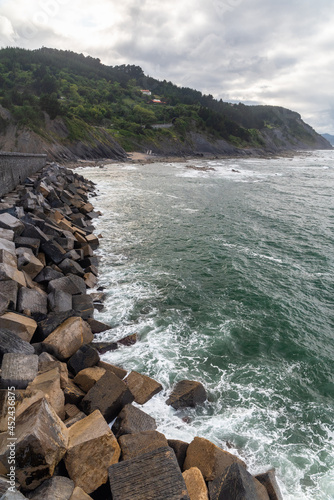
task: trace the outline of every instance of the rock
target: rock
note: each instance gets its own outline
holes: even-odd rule
[[[63,274],[60,272],[55,270],[51,267],[47,266],[42,269],[42,271],[33,279],[38,283],[43,283],[58,279],[63,277]]]
[[[16,268],[10,265],[6,264],[0,264],[0,281],[5,281],[12,280],[18,283],[19,286],[24,287],[26,286],[26,280],[23,273]]]
[[[205,390],[203,386],[200,382],[186,380],[182,380],[177,383],[165,404],[170,405],[176,409],[186,407],[194,407],[198,404],[203,403],[207,398]]]
[[[14,231],[13,231],[9,229],[0,228],[0,239],[6,239],[9,241],[13,242],[14,238]]]
[[[69,437],[68,450],[65,456],[65,463],[69,476],[74,480],[75,484],[83,489],[86,493],[90,493],[94,491],[108,480],[108,467],[113,464],[118,462],[120,454],[120,448],[116,439],[105,420],[99,411],[94,411],[92,414],[72,425],[69,429]]]
[[[21,236],[40,240],[42,242],[48,242],[51,238],[45,234],[38,226],[28,223],[25,223],[25,228],[21,235]]]
[[[79,405],[79,404],[85,395],[85,393],[69,379],[68,383],[64,389],[65,403],[68,404],[72,404]]]
[[[214,500],[233,499],[238,498],[246,500],[260,500],[260,498],[257,494],[255,483],[251,474],[239,463],[233,463],[227,468],[223,474],[219,476],[213,481],[209,485],[210,500]]]
[[[55,291],[49,293],[47,297],[48,301],[49,310],[58,313],[58,312],[71,311],[72,309],[72,295],[66,292],[59,290],[53,290]]]
[[[68,361],[68,366],[72,373],[76,374],[85,369],[94,366],[98,363],[100,358],[98,352],[92,346],[88,345],[83,345]]]
[[[55,468],[64,455],[66,451],[68,440],[68,430],[45,399],[41,399],[33,404],[16,419],[15,435],[16,441],[14,442],[16,458],[16,477],[22,487],[28,490],[32,490],[36,488],[45,480],[52,476]],[[7,433],[2,433],[0,436],[0,463],[8,472],[8,459],[11,451],[8,440]],[[26,460],[29,455],[29,461]]]
[[[144,404],[156,394],[162,390],[162,385],[153,379],[145,375],[139,373],[135,371],[131,371],[125,380],[130,390],[134,396],[136,403],[140,404]]]
[[[78,276],[73,275],[69,275],[55,280],[50,281],[48,287],[48,292],[52,292],[54,290],[61,290],[71,294],[71,295],[86,294],[86,285],[83,279]]]
[[[93,211],[94,209],[93,205],[91,203],[87,203],[82,206],[81,206],[79,210],[81,210],[79,211],[85,215],[88,214],[88,213]]]
[[[56,368],[59,370],[60,380],[60,385],[63,390],[68,384],[68,372],[67,365],[61,362],[48,353],[44,352],[39,355],[38,364],[38,368],[39,372],[43,373]]]
[[[86,368],[82,370],[76,375],[74,379],[74,383],[82,390],[87,393],[93,386],[106,372],[103,368],[95,367]]]
[[[24,224],[18,219],[14,217],[8,213],[4,213],[0,214],[0,228],[11,230],[13,231],[15,235],[21,235],[25,228]]]
[[[94,342],[93,344],[100,354],[104,354],[104,353],[118,349],[118,344],[115,342]],[[90,319],[89,317],[88,320]]]
[[[174,453],[169,447],[158,449],[135,458],[112,465],[109,469],[110,486],[113,500],[146,500],[150,499],[169,500],[190,500],[187,491],[185,483],[177,463]]]
[[[86,418],[87,415],[85,413],[81,412],[79,412],[73,417],[69,418],[64,421],[64,425],[65,424],[67,428],[69,428],[75,423],[85,418]]]
[[[264,485],[261,484],[258,480],[253,477],[253,479],[255,486],[257,496],[258,500],[270,500],[270,498],[267,490]]]
[[[18,287],[18,283],[15,281],[9,280],[11,281],[2,281],[0,286],[1,288],[1,293],[8,299],[9,303],[9,309],[14,310],[16,310],[17,299]]]
[[[79,316],[80,315],[83,319],[87,319],[93,316],[94,312],[94,310],[93,299],[89,296],[91,295],[74,295],[72,300],[73,308]]]
[[[73,274],[78,276],[83,277],[85,273],[82,267],[75,261],[68,258],[66,258],[61,262],[59,263],[59,267],[63,272],[65,274]]]
[[[94,288],[98,282],[97,276],[90,272],[88,272],[84,274],[84,280],[87,288]]]
[[[1,264],[5,264],[11,266],[15,268],[17,268],[18,263],[17,260],[16,251],[15,254],[14,254],[4,249],[0,249],[0,262]]]
[[[223,450],[206,439],[197,437],[195,437],[188,447],[186,457],[184,464],[184,470],[188,470],[192,467],[196,467],[200,469],[206,481],[211,481],[220,476],[221,476],[225,469],[234,463],[237,463],[246,468],[246,464],[236,456],[228,452]]]
[[[14,242],[8,241],[10,240],[0,238],[0,250],[3,250],[13,255],[15,255],[15,246]]]
[[[70,419],[74,417],[80,413],[80,411],[78,407],[76,405],[72,404],[66,404],[64,408],[65,410],[65,417],[66,419]],[[86,417],[85,413],[84,416],[85,417]]]
[[[75,487],[74,482],[70,479],[66,477],[58,476],[54,476],[46,481],[36,489],[33,493],[29,495],[29,498],[33,500],[68,500],[70,499]]]
[[[187,470],[182,474],[186,485],[190,500],[209,500],[208,490],[202,474],[198,468],[194,467]]]
[[[38,320],[38,326],[36,332],[36,340],[44,341],[54,330],[71,317],[75,316],[73,311],[63,311],[65,312],[56,313],[52,312],[42,318]]]
[[[2,362],[3,356],[6,353],[19,353],[24,354],[31,355],[35,353],[33,346],[29,343],[23,340],[13,332],[9,330],[4,328],[0,328],[0,362]]]
[[[42,242],[41,247],[42,250],[49,259],[53,262],[57,264],[59,264],[65,257],[66,251],[55,241],[48,241],[46,242]]]
[[[15,250],[18,257],[18,269],[27,273],[33,279],[40,273],[44,266],[40,260],[33,254],[32,250],[22,247]]]
[[[73,317],[68,319],[53,331],[42,343],[53,348],[59,360],[63,361],[71,357],[84,344],[91,342],[93,339],[93,335],[88,324],[78,317]]]
[[[38,313],[47,314],[48,310],[47,305],[47,294],[41,290],[35,289],[30,289],[23,287],[19,290],[18,294],[17,309],[19,312],[23,312],[25,310],[29,310],[33,313]]]
[[[8,312],[0,317],[0,328],[4,328],[9,330],[13,332],[23,340],[30,342],[34,334],[37,327],[37,323],[31,318],[12,312]]]
[[[265,487],[268,493],[270,500],[283,500],[283,497],[280,491],[280,489],[277,483],[275,473],[275,469],[271,469],[264,473],[256,475],[255,478],[257,480]]]
[[[6,312],[9,307],[9,302],[8,298],[6,298],[0,291],[0,315],[2,315]]]
[[[98,248],[99,244],[99,240],[97,236],[93,234],[90,234],[86,236],[86,238],[88,245],[93,249],[91,250],[95,250]]]
[[[133,401],[134,397],[125,383],[119,379],[116,375],[111,372],[106,372],[94,385],[81,401],[81,408],[86,414],[90,414],[97,409],[100,410],[105,419],[109,422],[114,419],[125,405]]]
[[[37,256],[39,251],[40,244],[40,240],[36,238],[29,238],[20,236],[16,236],[18,237],[15,237],[15,242],[16,248],[24,247],[27,248],[31,249],[34,255]]]
[[[88,500],[93,498],[87,494],[79,487],[75,487],[75,488],[73,491],[72,495],[69,500]]]
[[[29,355],[17,353],[6,353],[3,357],[1,369],[1,388],[15,387],[17,389],[25,389],[32,380],[36,377],[38,370],[38,356],[34,355]]]
[[[97,365],[98,366],[105,369],[106,371],[110,371],[114,373],[116,376],[122,380],[123,380],[127,373],[127,371],[121,368],[103,361],[99,361]]]
[[[174,451],[181,470],[183,470],[184,463],[186,456],[187,451],[189,444],[189,443],[180,440],[176,440],[168,439],[168,444]]]
[[[163,434],[155,430],[149,430],[133,434],[125,434],[119,437],[118,441],[120,445],[122,454],[122,460],[128,460],[162,447],[168,447],[167,440]]]
[[[65,417],[65,409],[64,411],[65,399],[64,394],[61,388],[60,381],[60,375],[58,367],[42,373],[36,376],[33,381],[29,384],[28,389],[32,390],[41,391],[44,393],[47,398],[47,400],[56,412],[59,417],[63,420]]]
[[[136,333],[127,336],[118,341],[118,344],[120,344],[124,346],[131,346],[135,344],[137,342],[138,338],[137,334]]]
[[[20,492],[16,490],[14,490],[14,492],[7,489],[7,490],[1,498],[0,500],[24,500],[28,498],[25,496]]]
[[[112,428],[114,433],[117,438],[125,434],[136,434],[144,431],[155,430],[157,427],[155,419],[138,408],[135,407],[131,404],[127,404],[121,411],[118,416]]]

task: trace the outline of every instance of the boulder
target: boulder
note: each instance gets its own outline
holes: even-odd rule
[[[85,273],[83,269],[76,261],[69,258],[64,258],[64,260],[63,261],[59,263],[59,267],[63,272],[65,274],[73,274],[78,276],[83,277]]]
[[[238,498],[246,500],[259,500],[262,498],[258,496],[253,476],[239,463],[235,462],[228,467],[223,474],[219,476],[213,481],[209,483],[210,500],[234,499]]]
[[[36,332],[35,339],[41,341],[45,340],[53,331],[68,319],[75,316],[73,311],[66,311],[57,313],[52,312],[38,319],[38,326]]]
[[[88,494],[94,491],[108,480],[108,468],[113,464],[118,462],[120,455],[120,448],[116,439],[105,420],[98,410],[90,415],[72,425],[69,429],[69,436],[68,449],[65,458],[65,465],[71,479]]]
[[[11,266],[15,268],[17,268],[18,263],[17,260],[16,252],[14,253],[12,253],[4,249],[0,249],[0,262],[1,264],[5,264]]]
[[[51,292],[47,295],[49,310],[58,313],[58,312],[71,311],[72,309],[72,295],[66,292],[59,290],[55,290]]]
[[[280,491],[280,489],[277,483],[275,473],[275,469],[271,469],[264,473],[256,475],[255,478],[258,481],[265,487],[268,493],[270,500],[283,500],[283,497]]]
[[[162,385],[153,379],[145,375],[139,373],[135,371],[131,371],[125,380],[126,383],[134,396],[136,403],[143,405],[149,400],[156,394],[162,390]]]
[[[65,454],[68,441],[68,430],[45,399],[42,399],[37,401],[32,405],[16,419],[15,436],[16,440],[12,444],[15,449],[16,459],[16,477],[20,484],[24,489],[31,490],[35,489],[44,481],[52,476],[56,466]],[[7,432],[0,434],[0,465],[8,471],[8,461],[11,451],[10,445],[12,441],[8,441]],[[26,460],[29,455],[29,461]]]
[[[94,310],[93,299],[89,296],[91,295],[74,295],[72,300],[73,308],[79,316],[80,315],[83,319],[87,319],[93,316],[94,312]]]
[[[118,344],[115,342],[94,342],[93,344],[100,354],[104,354],[104,353],[112,351],[118,349]],[[89,317],[88,320],[90,319]]]
[[[68,376],[68,372],[67,365],[61,362],[47,352],[44,352],[39,355],[38,360],[38,368],[39,372],[43,373],[56,368],[59,370],[60,380],[60,385],[63,390],[68,384],[69,379]]]
[[[65,417],[66,419],[70,419],[74,417],[80,413],[80,411],[78,407],[76,405],[72,404],[66,404],[64,408],[65,410]],[[85,417],[86,417],[85,413],[84,416]]]
[[[68,361],[68,366],[70,370],[74,375],[85,369],[94,366],[98,363],[100,358],[98,352],[90,345],[83,345]]]
[[[18,295],[17,308],[18,312],[22,312],[28,309],[32,313],[38,313],[47,314],[48,310],[47,305],[47,294],[39,289],[30,289],[23,287],[19,289]]]
[[[73,491],[72,495],[69,500],[90,500],[93,498],[90,496],[86,493],[79,487],[75,487]]]
[[[194,407],[198,404],[202,404],[207,398],[205,390],[203,386],[200,382],[186,380],[182,380],[177,383],[169,397],[166,402],[166,404],[171,406],[176,409],[186,407]]]
[[[182,474],[186,485],[190,500],[209,500],[208,490],[201,471],[198,468],[194,467],[187,470]]]
[[[90,272],[86,272],[84,275],[84,280],[87,288],[93,288],[97,285],[98,281],[98,280],[97,276]]]
[[[123,338],[118,341],[118,344],[120,344],[124,346],[130,346],[135,345],[138,339],[137,333],[134,333]]]
[[[2,315],[6,312],[9,307],[9,301],[7,297],[5,297],[0,291],[0,315]]]
[[[114,500],[146,500],[150,499],[169,500],[190,500],[187,491],[185,483],[173,452],[169,447],[157,449],[133,459],[124,461],[113,465],[109,468],[109,475],[111,492]]]
[[[100,410],[105,419],[109,422],[114,419],[125,405],[133,401],[134,397],[125,383],[119,379],[116,375],[111,372],[106,372],[95,384],[84,397],[81,402],[81,409],[87,414],[93,413],[96,409]]]
[[[64,421],[64,425],[65,424],[67,428],[69,428],[75,423],[85,418],[86,418],[86,414],[82,412],[78,412],[74,417],[69,418]]]
[[[78,276],[72,275],[65,276],[61,278],[50,281],[48,285],[48,292],[52,292],[54,290],[61,290],[71,294],[71,295],[86,294],[86,285],[84,280]]]
[[[93,339],[93,335],[88,324],[79,317],[73,317],[68,319],[53,331],[42,343],[48,346],[51,346],[56,354],[57,358],[63,361],[69,358],[78,351],[82,345],[91,342]]]
[[[20,237],[15,237],[15,242],[16,248],[24,247],[27,248],[31,249],[34,255],[37,256],[39,251],[40,244],[40,240],[36,238],[30,238],[19,236]]]
[[[7,491],[1,496],[1,500],[25,500],[28,498],[25,496],[20,492],[16,490],[12,491],[11,492],[8,488]]]
[[[122,380],[123,380],[127,373],[127,371],[122,368],[116,366],[109,363],[103,361],[99,361],[97,365],[98,366],[105,369],[106,371],[110,371],[116,375],[116,376]]]
[[[120,445],[122,454],[122,460],[128,460],[162,447],[168,447],[167,439],[163,434],[155,430],[149,430],[133,434],[125,434],[119,437],[118,441]]]
[[[24,287],[26,286],[26,280],[24,276],[23,272],[19,271],[17,268],[7,264],[0,264],[0,281],[5,281],[12,280],[16,282],[19,286]]]
[[[33,254],[32,250],[24,247],[19,247],[21,248],[17,248],[16,253],[18,257],[18,269],[27,273],[33,279],[39,274],[44,267],[41,261]]]
[[[183,470],[184,463],[186,456],[187,451],[189,444],[189,443],[180,440],[176,440],[168,439],[168,444],[174,451],[181,470]]]
[[[34,347],[29,343],[23,340],[13,332],[9,330],[4,328],[0,328],[0,362],[2,362],[3,356],[6,353],[18,353],[30,355],[35,353]]]
[[[6,353],[3,357],[1,368],[1,383],[0,387],[3,389],[10,387],[14,387],[17,389],[25,389],[32,380],[36,377],[38,370],[38,355],[29,355],[17,353]]]
[[[14,241],[14,231],[13,231],[9,229],[0,228],[0,239],[7,239],[9,241]]]
[[[37,225],[34,225],[29,223],[25,223],[25,228],[21,235],[21,236],[40,240],[42,242],[48,242],[51,238],[45,234]]]
[[[12,310],[16,310],[17,301],[18,285],[17,281],[14,281],[11,280],[7,281],[2,281],[1,284],[1,293],[8,299],[9,303],[8,309]]]
[[[192,467],[197,467],[202,473],[206,481],[211,481],[222,475],[226,468],[236,462],[246,468],[246,464],[236,456],[228,452],[223,450],[208,440],[203,438],[195,437],[193,441],[189,444],[184,465],[184,470],[188,470]]]
[[[58,279],[63,277],[63,274],[60,272],[55,270],[51,267],[49,266],[45,266],[41,271],[34,279],[37,283],[43,283]]]
[[[149,431],[156,430],[157,427],[155,419],[138,408],[133,406],[132,404],[127,404],[121,411],[118,416],[112,428],[114,433],[117,438],[125,434],[136,434],[145,431]]]
[[[0,238],[0,250],[3,250],[13,255],[15,255],[15,243],[6,239]]]
[[[79,405],[79,404],[85,395],[85,394],[70,378],[68,382],[68,383],[64,389],[65,402],[66,404],[70,404]]]
[[[25,228],[24,224],[18,219],[14,217],[8,213],[4,213],[0,214],[0,228],[11,230],[13,231],[15,235],[21,235]]]
[[[70,499],[75,487],[74,482],[70,479],[66,477],[59,476],[55,476],[45,481],[42,485],[40,485],[32,494],[28,495],[31,500],[68,500]]]
[[[44,393],[48,401],[55,411],[59,417],[63,420],[65,417],[65,409],[64,411],[65,399],[64,394],[61,388],[60,381],[60,375],[58,367],[52,369],[45,372],[41,373],[35,377],[33,381],[29,384],[28,389],[33,390],[40,391]]]
[[[42,242],[41,247],[42,250],[49,259],[53,262],[57,264],[59,264],[65,257],[66,251],[55,241],[48,241],[46,242]]]
[[[95,250],[98,248],[99,244],[99,240],[97,236],[93,234],[90,234],[86,236],[86,238],[88,245],[93,249],[91,250]]]
[[[37,327],[36,321],[29,317],[25,316],[12,312],[8,312],[0,317],[0,328],[5,328],[13,332],[23,340],[30,342],[34,334]]]
[[[74,378],[74,383],[82,390],[87,393],[93,386],[106,372],[103,368],[95,367],[86,368],[80,371]]]
[[[9,414],[8,412],[12,405],[13,401],[15,401],[15,417],[16,419],[32,405],[38,401],[44,400],[44,394],[39,391],[32,391],[29,389],[22,390],[17,390],[12,391],[4,390],[0,390],[0,432],[7,432],[8,428],[8,418]],[[1,463],[0,468],[1,470]]]

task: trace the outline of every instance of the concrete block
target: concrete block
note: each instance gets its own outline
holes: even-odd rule
[[[162,390],[162,385],[153,379],[145,375],[139,373],[133,370],[127,377],[125,381],[134,397],[135,397],[135,401],[139,404],[144,404],[156,394]]]
[[[53,408],[59,417],[63,420],[65,417],[65,412],[64,408],[65,404],[65,399],[64,394],[61,388],[59,367],[55,367],[55,368],[39,374],[35,377],[33,381],[29,384],[28,389],[32,390],[41,391],[45,394],[49,403]],[[37,369],[38,367],[38,355],[37,357]]]
[[[72,310],[72,295],[66,292],[60,290],[56,290],[48,294],[48,300],[49,310],[53,312],[59,312],[68,311]]]
[[[82,345],[68,361],[68,366],[70,370],[74,375],[85,369],[95,366],[99,362],[100,358],[98,353],[95,348],[90,345]]]
[[[3,213],[1,214],[0,215],[0,228],[7,229],[14,231],[15,235],[21,235],[25,227],[23,223],[18,219],[14,217],[8,213]]]
[[[18,353],[30,355],[35,353],[34,347],[29,343],[23,340],[18,336],[14,333],[8,329],[0,328],[0,362],[2,362],[3,355],[7,353]]]
[[[52,347],[57,356],[57,358],[63,361],[74,355],[83,344],[87,344],[93,340],[93,335],[88,324],[79,317],[73,317],[68,319],[53,331],[43,342],[45,344]]]
[[[47,305],[47,294],[39,289],[30,289],[23,287],[19,291],[18,295],[17,310],[22,313],[24,310],[28,310],[34,313],[38,313],[47,314],[48,310]]]
[[[36,330],[37,326],[36,321],[29,317],[25,316],[12,312],[8,312],[0,317],[0,328],[5,328],[13,332],[23,340],[30,342]]]
[[[6,353],[3,357],[1,369],[1,388],[15,387],[17,389],[25,389],[32,380],[36,377],[38,370],[38,355],[28,355],[16,353]]]
[[[93,316],[94,312],[94,308],[92,296],[91,298],[90,295],[73,295],[72,306],[74,311],[84,319],[87,319]]]

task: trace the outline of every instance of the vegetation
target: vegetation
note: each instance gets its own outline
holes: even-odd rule
[[[32,51],[16,48],[0,49],[0,104],[11,112],[13,118],[19,125],[27,126],[43,136],[45,125],[45,112],[53,120],[60,117],[66,125],[69,133],[63,141],[84,140],[93,129],[102,128],[111,134],[127,150],[133,149],[146,140],[157,142],[163,138],[184,141],[190,131],[199,131],[212,138],[224,139],[240,147],[263,146],[261,131],[281,126],[283,121],[281,108],[266,106],[246,106],[242,104],[234,105],[216,100],[211,96],[189,88],[179,87],[165,80],[160,81],[145,75],[142,69],[136,65],[106,66],[97,59],[68,51],[44,48]],[[304,127],[294,124],[295,134],[305,135]],[[158,124],[174,124],[168,129],[151,127]],[[6,120],[0,119],[0,132],[6,129]],[[152,96],[145,95],[140,89],[150,89]],[[154,104],[153,99],[161,100],[163,104]],[[294,119],[300,115],[293,113]]]

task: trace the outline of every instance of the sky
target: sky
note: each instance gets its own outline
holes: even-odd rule
[[[34,49],[44,46],[72,51],[99,58],[106,65],[133,64],[141,66],[146,74],[158,79],[171,81],[177,85],[194,88],[224,101],[278,105],[297,111],[317,132],[334,134],[334,4],[332,0],[96,0],[0,0],[0,47],[13,46]]]

